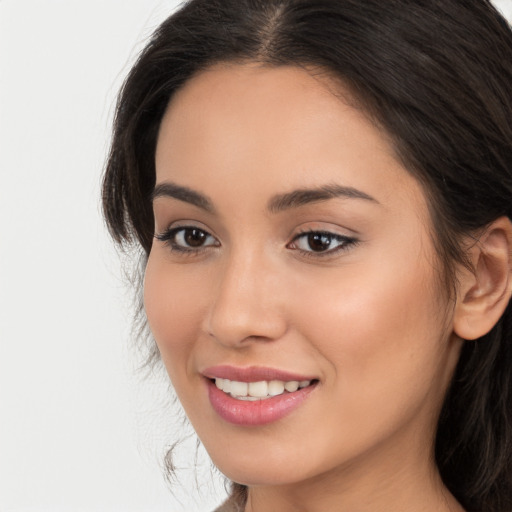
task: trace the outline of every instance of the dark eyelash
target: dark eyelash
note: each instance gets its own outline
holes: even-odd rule
[[[170,250],[174,252],[178,252],[185,255],[195,255],[200,253],[206,250],[212,246],[203,246],[195,248],[186,248],[178,245],[174,242],[174,238],[176,234],[182,231],[189,229],[196,229],[204,232],[211,236],[206,230],[201,229],[196,226],[178,226],[178,227],[166,229],[166,230],[160,233],[155,233],[154,238],[165,244]]]
[[[154,234],[154,238],[162,242],[169,242],[174,236],[178,231],[178,229],[183,229],[183,227],[179,227],[181,228],[171,228],[167,229],[160,233],[156,233]]]
[[[316,259],[321,258],[326,258],[337,254],[350,248],[359,243],[356,238],[337,234],[327,231],[308,230],[299,233],[294,237],[291,243],[295,242],[301,238],[311,234],[326,236],[342,244],[334,249],[323,251],[307,251],[298,248],[294,249],[301,253],[303,257]],[[164,243],[169,247],[171,251],[177,252],[190,255],[198,254],[208,249],[211,245],[194,248],[186,248],[176,244],[174,241],[175,234],[188,229],[198,229],[206,233],[211,236],[208,232],[194,226],[178,226],[180,227],[170,228],[160,233],[155,233],[154,238]]]
[[[307,230],[299,233],[293,238],[292,243],[293,243],[305,236],[312,234],[327,236],[338,242],[342,242],[342,244],[334,249],[323,251],[306,251],[298,248],[294,250],[300,251],[302,257],[311,258],[315,258],[313,259],[332,257],[340,252],[345,251],[359,243],[357,238],[341,235],[327,231]]]

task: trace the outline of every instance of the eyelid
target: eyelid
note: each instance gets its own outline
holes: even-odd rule
[[[170,250],[185,255],[197,255],[211,248],[220,246],[218,239],[207,229],[194,223],[185,223],[177,225],[174,223],[162,231],[154,234],[154,238],[165,244]],[[180,232],[187,230],[196,230],[205,233],[207,237],[213,238],[214,243],[209,243],[205,245],[201,245],[196,247],[177,244],[175,238]]]
[[[158,239],[168,234],[172,231],[176,231],[180,229],[195,229],[203,231],[217,239],[218,237],[213,232],[213,230],[202,222],[198,220],[190,218],[183,218],[165,222],[163,218],[161,221],[156,223],[157,225],[159,224],[164,227],[161,229],[155,228],[155,232],[153,236]]]
[[[300,231],[293,236],[292,240],[288,243],[287,247],[291,249],[299,252],[302,256],[316,259],[330,257],[336,257],[340,253],[348,250],[359,243],[360,241],[357,237],[340,233],[326,229],[320,229],[308,228]],[[305,250],[298,247],[291,247],[299,240],[309,235],[322,235],[337,241],[340,244],[333,248],[323,251]]]
[[[286,244],[286,248],[299,252],[302,256],[316,259],[328,257],[334,257],[348,250],[360,241],[356,236],[352,235],[342,234],[338,230],[321,227],[316,228],[312,226],[302,228],[292,237],[291,241]],[[183,255],[193,256],[212,249],[221,245],[217,237],[211,233],[209,229],[204,227],[199,223],[195,221],[187,221],[184,220],[171,223],[165,230],[155,233],[154,237],[168,247],[171,251],[179,253]],[[310,244],[309,249],[301,248],[298,242],[301,238],[304,238],[310,235],[319,235],[328,239],[327,249],[323,250],[315,250]],[[180,244],[175,238],[187,230],[197,230],[205,235],[204,242],[196,246],[183,239]]]

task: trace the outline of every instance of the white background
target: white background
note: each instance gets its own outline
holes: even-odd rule
[[[223,497],[208,486],[203,495],[195,496],[190,491],[195,486],[192,473],[186,473],[185,488],[169,494],[158,462],[166,443],[172,441],[173,429],[179,429],[163,378],[143,380],[133,373],[137,359],[129,344],[130,293],[122,281],[119,260],[105,232],[99,209],[100,177],[108,143],[114,96],[136,53],[159,22],[177,5],[175,0],[0,0],[0,512],[136,511],[197,512],[212,510]],[[512,19],[512,0],[502,0],[495,3]],[[192,448],[182,452],[181,465],[194,465]],[[211,481],[203,473],[198,480]]]

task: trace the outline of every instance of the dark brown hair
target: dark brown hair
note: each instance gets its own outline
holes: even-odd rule
[[[270,66],[293,65],[323,69],[346,85],[360,106],[389,136],[405,167],[421,182],[429,200],[434,229],[433,237],[447,284],[455,287],[454,264],[466,262],[460,236],[479,230],[500,216],[512,216],[512,33],[507,23],[487,0],[191,0],[158,28],[126,79],[118,100],[113,139],[103,184],[103,209],[110,232],[119,244],[139,244],[147,257],[152,245],[154,222],[150,197],[155,183],[154,155],[159,127],[165,110],[174,93],[195,74],[218,62],[259,62]],[[436,443],[436,460],[446,486],[469,512],[512,512],[512,314],[511,305],[491,332],[476,341],[466,341],[439,420]]]

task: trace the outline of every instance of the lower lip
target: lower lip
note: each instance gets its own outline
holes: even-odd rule
[[[237,400],[216,387],[215,383],[208,379],[207,381],[209,398],[211,404],[216,413],[223,419],[228,422],[236,425],[245,426],[258,426],[268,424],[277,421],[290,413],[301,405],[307,398],[316,386],[316,383],[309,386],[290,393],[286,393],[270,398],[254,401],[249,401]]]

